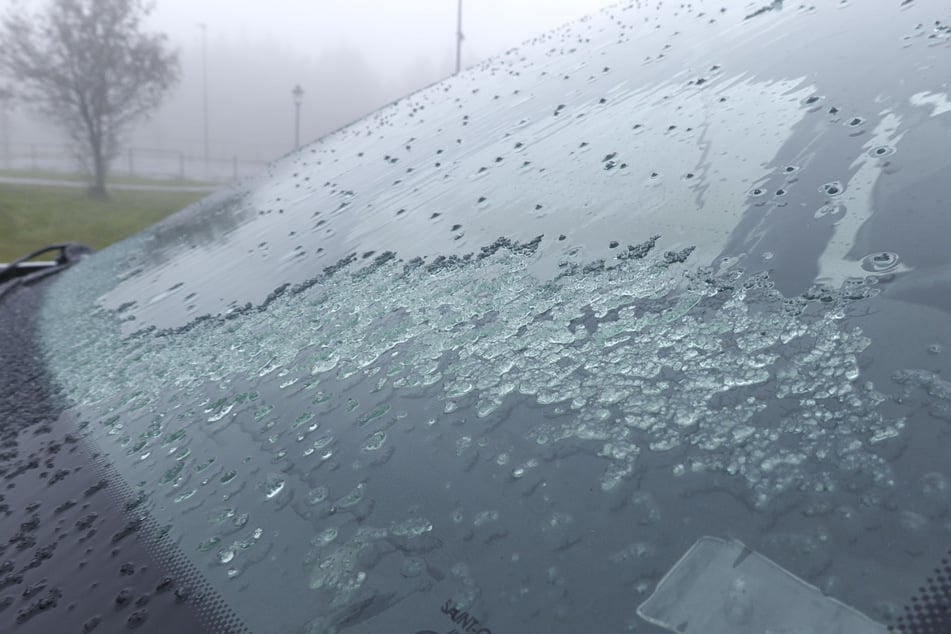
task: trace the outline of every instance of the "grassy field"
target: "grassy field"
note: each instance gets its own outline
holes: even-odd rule
[[[169,191],[112,191],[109,200],[99,200],[88,197],[83,188],[52,187],[29,185],[0,184],[0,262],[8,262],[33,250],[52,243],[71,241],[85,244],[97,250],[117,241],[134,234],[206,195],[205,193]]]

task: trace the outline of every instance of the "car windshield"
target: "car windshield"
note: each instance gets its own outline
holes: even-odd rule
[[[60,274],[48,293],[39,321],[44,360],[86,438],[125,485],[126,511],[159,543],[180,553],[251,632],[789,632],[872,633],[917,617],[902,608],[947,554],[951,498],[946,448],[951,417],[949,282],[951,100],[948,91],[951,14],[929,2],[789,6],[780,1],[760,6],[629,3],[613,6],[410,96],[272,164],[262,176],[231,187]]]

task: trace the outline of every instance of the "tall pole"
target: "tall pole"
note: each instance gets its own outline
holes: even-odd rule
[[[457,22],[456,45],[456,73],[459,74],[461,67],[461,54],[462,42],[464,38],[462,30],[462,18],[463,0],[458,0]]]
[[[206,176],[209,164],[209,126],[208,103],[207,53],[206,44],[207,25],[200,22],[199,27],[202,33],[202,109],[203,131],[203,152]]]
[[[2,149],[3,167],[9,168],[10,159],[9,136],[8,103],[13,94],[5,88],[0,86],[0,145],[2,145]]]
[[[295,126],[294,147],[296,151],[300,146],[300,110],[303,94],[304,96],[304,91],[298,83],[292,91],[295,107]]]

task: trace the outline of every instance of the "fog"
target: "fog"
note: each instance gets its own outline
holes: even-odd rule
[[[144,155],[154,150],[197,158],[205,156],[204,91],[207,87],[208,153],[213,165],[230,165],[236,157],[246,172],[255,170],[255,162],[273,159],[293,149],[295,140],[295,108],[291,92],[298,83],[304,91],[300,109],[300,143],[312,140],[394,100],[451,74],[454,70],[457,0],[180,0],[158,0],[148,22],[149,29],[166,33],[181,57],[182,80],[151,118],[131,130],[125,143]],[[463,68],[504,51],[536,35],[610,4],[610,0],[463,0]],[[14,154],[31,144],[61,143],[64,136],[20,106],[7,113],[6,140]],[[0,12],[16,5],[36,8],[44,5],[42,0],[0,0]]]

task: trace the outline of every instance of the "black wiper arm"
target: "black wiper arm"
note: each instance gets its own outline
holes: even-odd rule
[[[28,275],[40,271],[44,271],[67,266],[92,253],[91,249],[82,244],[72,242],[49,245],[32,252],[7,264],[0,264],[0,285],[12,279]],[[46,260],[33,262],[29,260],[52,251],[59,251],[55,260]]]

